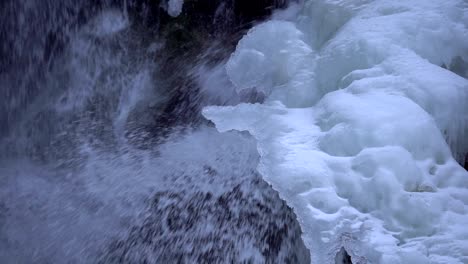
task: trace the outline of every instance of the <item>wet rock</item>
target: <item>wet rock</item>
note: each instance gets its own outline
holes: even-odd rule
[[[155,193],[149,204],[143,224],[133,227],[127,235],[112,242],[100,258],[100,263],[164,263],[168,261],[172,263],[238,263],[243,261],[247,263],[310,263],[309,253],[302,241],[300,228],[291,209],[280,199],[275,191],[255,174],[251,180],[236,186],[218,196],[201,190],[197,192],[180,192],[168,191]],[[248,191],[253,189],[259,190],[260,196]]]

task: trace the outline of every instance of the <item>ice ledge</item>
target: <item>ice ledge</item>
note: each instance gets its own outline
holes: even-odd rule
[[[356,263],[466,263],[468,259],[468,230],[464,227],[468,213],[468,173],[454,160],[452,152],[457,153],[456,145],[466,149],[468,126],[468,81],[440,67],[456,57],[466,56],[468,49],[466,4],[459,0],[441,1],[416,0],[410,2],[378,1],[323,1],[306,1],[297,21],[270,21],[254,28],[240,42],[227,67],[228,76],[239,89],[250,88],[262,89],[268,96],[265,104],[243,104],[233,107],[208,107],[203,112],[204,116],[215,123],[219,131],[237,130],[248,131],[256,138],[261,159],[257,170],[295,210],[304,233],[304,243],[310,249],[313,263],[334,263],[336,254],[344,246]],[[326,6],[321,13],[315,12],[317,6]],[[333,38],[324,41],[325,35]]]

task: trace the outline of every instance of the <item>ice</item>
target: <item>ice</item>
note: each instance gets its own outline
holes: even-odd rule
[[[295,21],[288,15],[277,15],[271,20],[255,27],[241,40],[226,67],[230,80],[240,90],[253,88],[265,93],[268,99],[262,104],[243,104],[225,107],[206,107],[203,112],[204,116],[213,121],[220,132],[232,130],[248,131],[256,138],[261,159],[257,169],[262,175],[294,209],[304,232],[303,238],[311,253],[313,263],[334,263],[336,255],[344,248],[351,256],[354,263],[468,263],[468,173],[457,162],[462,160],[468,148],[468,80],[446,69],[456,60],[466,66],[468,59],[468,7],[465,1],[361,1],[319,0],[305,2]]]
[[[231,80],[236,86],[238,90],[253,88],[266,94],[270,95],[270,100],[280,100],[288,106],[302,107],[316,99],[316,94],[314,90],[309,88],[314,84],[309,81],[313,79],[313,73],[311,68],[307,67],[312,62],[315,55],[310,47],[304,42],[302,32],[298,30],[292,22],[282,21],[273,21],[258,26],[240,41],[237,49],[227,64],[226,69]],[[273,40],[276,45],[271,45]]]

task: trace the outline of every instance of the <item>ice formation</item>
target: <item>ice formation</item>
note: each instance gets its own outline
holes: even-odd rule
[[[238,90],[255,88],[267,94],[266,103],[204,108],[203,115],[215,123],[219,131],[237,130],[248,131],[256,138],[261,159],[258,168],[262,175],[294,209],[304,232],[303,238],[311,253],[313,263],[332,263],[343,246],[350,254],[354,263],[468,263],[468,172],[456,162],[468,148],[468,80],[449,70],[453,60],[468,62],[468,4],[462,0],[431,1],[427,0],[404,1],[338,0],[305,1],[296,19],[285,21],[280,16],[255,27],[241,40],[226,66],[227,73]]]

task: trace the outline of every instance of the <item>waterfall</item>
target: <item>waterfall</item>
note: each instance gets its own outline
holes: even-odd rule
[[[256,20],[265,19],[272,10],[267,1],[245,15],[236,1],[201,1],[195,4],[186,2],[178,17],[172,18],[164,11],[164,1],[13,1],[3,1],[0,10],[0,31],[2,36],[0,86],[0,259],[5,262],[36,263],[97,263],[134,262],[160,263],[169,261],[198,262],[238,261],[308,263],[309,254],[300,237],[301,231],[291,210],[254,170],[258,157],[253,139],[242,133],[219,134],[200,114],[202,107],[209,105],[233,105],[243,101],[257,101],[256,94],[237,95],[224,70],[225,64],[237,41]]]

